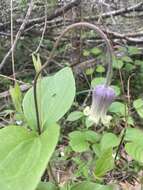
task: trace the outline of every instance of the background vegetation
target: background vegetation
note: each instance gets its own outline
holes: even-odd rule
[[[104,40],[93,31],[82,27],[78,30],[74,29],[63,37],[54,55],[43,72],[43,76],[51,76],[62,68],[63,76],[62,83],[57,83],[61,88],[61,99],[55,101],[54,106],[58,108],[62,100],[66,106],[65,112],[61,109],[57,120],[61,127],[61,132],[57,147],[50,161],[50,165],[46,170],[41,178],[41,182],[37,190],[55,190],[57,186],[63,189],[69,189],[74,190],[83,189],[87,190],[94,189],[104,190],[113,189],[141,189],[143,178],[143,134],[142,130],[143,124],[143,60],[143,2],[140,0],[88,0],[62,0],[29,0],[1,0],[0,5],[0,127],[3,128],[7,125],[31,125],[25,123],[24,117],[30,118],[34,110],[30,108],[27,102],[21,107],[22,101],[25,101],[25,92],[33,85],[33,81],[36,73],[47,60],[57,38],[66,27],[74,23],[84,21],[94,24],[100,28],[107,36],[111,44],[114,51],[112,87],[114,88],[117,97],[108,110],[112,118],[110,125],[106,126],[102,124],[96,125],[90,122],[88,118],[84,114],[85,107],[91,105],[91,89],[99,85],[104,83],[106,75],[108,55],[106,46]],[[73,102],[71,93],[75,94],[71,76],[71,81],[66,81],[66,76],[70,76],[64,68],[68,66],[72,69],[76,85],[76,94]],[[41,92],[46,94],[46,87],[44,86]],[[67,84],[69,91],[63,91]],[[12,88],[17,80],[17,85],[14,89]],[[64,98],[67,94],[69,101]],[[66,109],[72,104],[70,110]],[[1,138],[0,143],[4,138],[6,135]],[[25,112],[23,117],[23,108]],[[55,131],[55,140],[57,135]]]

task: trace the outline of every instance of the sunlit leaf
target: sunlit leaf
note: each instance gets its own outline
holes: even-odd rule
[[[90,52],[92,52],[90,53],[96,56],[100,54],[101,54],[101,50],[99,48],[95,47],[93,48],[92,48]]]
[[[109,111],[116,114],[121,116],[125,116],[125,111],[128,113],[127,105],[125,109],[125,105],[123,103],[119,102],[113,102],[109,108]]]
[[[112,88],[114,89],[116,96],[119,96],[121,92],[120,88],[119,87],[115,85],[111,85]]]
[[[142,144],[141,144],[137,142],[130,142],[132,143],[128,143],[125,145],[125,149],[128,154],[134,159],[139,162],[142,162],[143,164],[143,141],[142,143]]]
[[[100,77],[96,77],[98,78],[94,78],[91,82],[91,86],[94,87],[95,87],[100,84],[104,84],[106,80],[106,78]]]
[[[38,82],[37,91],[38,101],[39,105],[40,119],[41,127],[44,127],[59,120],[69,109],[71,106],[73,102],[75,94],[75,81],[73,75],[73,74],[70,68],[64,68],[58,72],[53,76],[49,77],[45,77]],[[33,95],[33,88],[31,88],[26,94],[24,98],[23,103],[24,114],[27,121],[29,125],[32,129],[36,130],[37,123],[36,120],[35,107]]]
[[[143,101],[140,97],[139,99],[134,100],[133,105],[140,117],[143,118]]]
[[[98,142],[100,138],[100,134],[97,133],[91,130],[89,130],[82,133],[85,133],[86,139],[88,142],[94,143]]]
[[[53,183],[49,182],[40,182],[37,188],[35,189],[38,190],[58,190],[58,189]]]
[[[100,147],[101,145],[101,150],[104,150],[118,146],[118,145],[120,141],[120,140],[115,134],[111,133],[105,133],[102,137]]]
[[[106,173],[114,168],[114,160],[112,154],[112,149],[107,149],[109,150],[104,151],[97,161],[96,160],[95,173],[94,171],[95,175],[95,176],[100,177],[104,176]]]
[[[96,72],[101,73],[105,72],[105,68],[101,65],[98,65],[96,69]]]
[[[111,185],[102,185],[100,184],[87,181],[86,181],[79,183],[72,186],[70,190],[114,190],[114,187]]]
[[[21,113],[22,111],[22,95],[21,91],[20,86],[16,83],[14,87],[10,87],[10,93],[12,100],[13,103],[17,112]]]
[[[126,129],[125,140],[128,141],[129,141],[141,143],[143,144],[143,131],[139,129],[135,128],[128,128]]]
[[[28,131],[27,129],[21,127],[13,126],[6,127],[0,130],[0,185],[1,190],[34,190],[37,186],[43,173],[52,154],[56,146],[58,140],[59,134],[59,126],[56,124],[52,124],[54,125],[49,126],[47,130],[39,136],[37,133]]]
[[[75,112],[71,112],[68,116],[67,121],[74,121],[78,120],[84,116],[83,112],[77,111],[73,111]]]
[[[94,72],[94,68],[90,68],[86,69],[86,75],[92,75]]]
[[[94,123],[93,121],[88,118],[90,117],[86,117],[85,124],[87,128],[91,127]]]
[[[113,68],[117,69],[121,69],[123,67],[124,63],[122,60],[118,59],[113,59]]]
[[[90,51],[88,50],[83,50],[83,56],[88,57],[90,55]]]
[[[100,137],[100,135],[95,132],[91,130],[87,130],[89,131],[75,131],[70,133],[69,136],[70,141],[69,143],[72,149],[77,152],[83,152],[89,149],[90,143],[97,143],[95,142],[99,141]]]
[[[128,154],[134,159],[137,161],[142,162],[143,162],[143,131],[139,129],[133,128],[127,128],[126,130],[125,139],[126,141],[130,141],[125,145],[125,149]]]
[[[73,150],[77,152],[83,152],[89,149],[89,143],[87,142],[86,135],[85,133],[79,131],[75,131],[69,134],[70,141],[69,143]]]

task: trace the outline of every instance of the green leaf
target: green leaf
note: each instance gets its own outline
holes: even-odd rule
[[[127,63],[124,68],[127,72],[130,72],[136,68],[133,64],[129,63]]]
[[[125,149],[128,154],[134,159],[139,162],[142,162],[143,164],[143,143],[141,144],[137,142],[130,142],[132,143],[128,143],[125,145]]]
[[[103,153],[96,162],[95,172],[94,173],[96,177],[101,177],[105,175],[106,173],[114,168],[114,160],[112,154],[112,149],[109,149],[103,152]]]
[[[36,54],[36,58],[34,54],[32,54],[32,60],[37,74],[39,72],[42,66],[40,58],[40,55],[38,54]]]
[[[67,121],[75,121],[80,119],[80,118],[84,116],[83,112],[77,111],[73,111],[75,112],[71,112],[68,116]]]
[[[96,77],[98,78],[94,78],[91,82],[91,86],[94,87],[95,87],[100,84],[105,84],[106,78],[100,77]]]
[[[90,51],[88,50],[83,50],[83,56],[88,57],[90,55]]]
[[[118,96],[121,94],[121,91],[119,87],[115,85],[111,85],[111,86],[114,90],[117,97]]]
[[[109,111],[118,115],[125,116],[125,105],[123,103],[119,102],[113,102],[109,108]],[[127,108],[126,107],[126,112],[128,112]]]
[[[50,158],[56,146],[58,140],[59,134],[59,126],[56,124],[52,124],[54,125],[49,126],[47,130],[39,136],[36,132],[31,132],[24,128],[16,126],[12,126],[6,127],[0,130],[0,182],[0,186],[2,190],[34,190],[37,186]]]
[[[122,60],[118,59],[113,59],[113,68],[117,69],[121,69],[123,67],[124,63]]]
[[[105,72],[105,68],[101,65],[98,65],[96,69],[96,72],[101,73]]]
[[[124,56],[120,59],[123,59],[121,60],[127,63],[132,63],[134,61],[128,56]]]
[[[64,186],[60,187],[61,188],[57,190],[71,190],[70,186],[71,188],[70,184],[64,184]]]
[[[133,55],[142,54],[141,50],[137,47],[133,46],[128,46],[128,51],[130,55]]]
[[[71,132],[69,135],[70,142],[69,143],[72,149],[76,152],[83,152],[88,150],[89,148],[89,143],[87,141],[86,134],[83,132],[77,131],[73,131],[75,132]]]
[[[133,101],[133,105],[135,109],[141,118],[143,118],[143,101],[140,97],[139,99],[137,99]]]
[[[135,65],[142,66],[143,65],[143,61],[141,60],[135,60]]]
[[[111,133],[104,133],[104,135],[102,137],[100,146],[102,151],[107,149],[115,147],[119,145],[120,140],[115,134]]]
[[[86,117],[85,122],[85,124],[87,128],[91,127],[94,123],[93,121],[88,118],[90,117]]]
[[[86,75],[92,75],[94,72],[94,68],[90,68],[86,69]]]
[[[125,140],[127,141],[131,141],[125,145],[125,149],[128,154],[134,159],[137,161],[142,162],[143,162],[143,131],[139,129],[133,128],[128,128],[126,129]]]
[[[100,144],[98,143],[96,143],[92,145],[92,148],[97,157],[100,157],[101,155],[101,151]]]
[[[49,182],[40,182],[36,190],[58,190],[58,189],[53,183]]]
[[[94,143],[98,142],[100,138],[100,134],[97,133],[91,130],[86,131],[84,132],[86,137],[86,140],[89,142]]]
[[[57,121],[68,111],[72,104],[74,99],[75,93],[75,82],[72,71],[70,68],[66,67],[58,72],[53,76],[49,77],[45,77],[38,82],[37,89],[38,102],[39,104],[40,118],[41,128]],[[37,124],[36,120],[35,107],[33,95],[33,88],[31,88],[26,94],[23,101],[23,108],[25,117],[28,123],[32,129],[36,130],[36,124]]]
[[[128,128],[126,129],[125,140],[128,141],[129,141],[141,143],[143,144],[143,131],[139,129],[133,128]]]
[[[100,54],[101,54],[101,50],[99,48],[93,47],[95,48],[92,48],[90,52],[94,55],[96,56]]]
[[[77,152],[83,152],[89,149],[89,145],[91,145],[88,143],[97,143],[95,142],[99,141],[100,137],[100,135],[95,132],[91,130],[87,130],[89,131],[82,131],[84,132],[79,131],[75,131],[70,133],[69,136],[70,141],[69,143],[73,150]]]
[[[125,123],[127,121],[128,124],[134,126],[134,119],[130,116],[126,118],[122,118]]]
[[[22,113],[22,95],[20,87],[17,82],[14,87],[10,87],[10,94],[14,105],[17,112]]]
[[[113,190],[114,189],[113,186],[109,185],[102,185],[95,183],[87,181],[85,181],[80,183],[79,183],[72,186],[70,190]]]

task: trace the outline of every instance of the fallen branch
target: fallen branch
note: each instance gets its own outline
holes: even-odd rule
[[[111,31],[107,29],[107,30],[102,29],[106,34],[110,35],[110,37],[121,39],[124,39],[128,41],[128,42],[137,43],[143,43],[143,36],[143,32],[135,33],[122,34],[120,33]],[[142,38],[138,38],[141,37],[142,37]]]
[[[81,1],[82,0],[76,0],[72,1],[71,3],[69,3],[66,5],[54,11],[51,15],[47,16],[46,20],[49,21],[50,21],[62,15],[74,7],[79,5]],[[28,21],[27,26],[28,27],[32,26],[34,24],[38,24],[45,21],[45,16],[42,17],[33,19],[32,19]],[[23,21],[21,20],[17,20],[17,22],[21,23]]]
[[[133,11],[143,11],[143,2],[141,2],[137,4],[127,8],[124,8],[117,10],[106,13],[104,13],[101,15],[92,16],[88,17],[85,17],[84,20],[88,20],[91,19],[89,20],[94,20],[99,18],[99,16],[103,18],[108,18],[112,16],[116,16],[132,12]]]

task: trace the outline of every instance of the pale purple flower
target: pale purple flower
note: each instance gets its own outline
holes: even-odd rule
[[[103,124],[109,123],[109,121],[111,118],[111,116],[108,116],[106,115],[109,107],[114,100],[116,96],[114,91],[111,87],[103,85],[99,85],[95,87],[92,92],[92,104],[90,110],[89,107],[86,111],[87,114],[85,115],[89,115],[89,119],[90,119],[97,124],[101,120]]]

